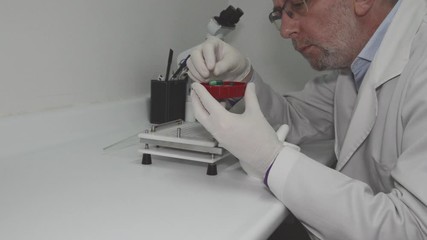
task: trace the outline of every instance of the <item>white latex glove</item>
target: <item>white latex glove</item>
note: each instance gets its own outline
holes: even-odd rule
[[[289,143],[285,141],[287,135],[289,131],[289,126],[287,124],[283,124],[276,132],[276,134],[278,138],[282,143],[283,141],[283,146],[288,147],[290,147],[298,151],[300,151],[300,147],[294,144]]]
[[[276,132],[277,138],[282,142],[284,147],[290,147],[298,151],[300,151],[300,147],[296,145],[286,142],[285,141],[287,135],[289,130],[289,126],[287,124],[283,124]],[[259,178],[259,176],[256,176],[256,170],[250,165],[243,161],[240,161],[240,164],[243,169],[249,176],[253,176],[257,178],[259,180],[264,180],[263,178]]]
[[[241,114],[232,113],[226,110],[219,102],[214,99],[200,83],[192,83],[193,90],[191,94],[194,110],[195,117],[213,136],[221,145],[242,162],[244,162],[254,170],[253,175],[260,179],[264,178],[265,173],[280,151],[283,147],[283,142],[279,140],[274,130],[267,121],[261,111],[255,91],[255,86],[252,82],[247,85],[244,98],[245,104],[245,111]]]
[[[210,36],[205,42],[195,47],[191,53],[191,57],[187,60],[188,74],[194,81],[201,82],[209,81],[210,79],[228,81],[242,81],[250,73],[251,67],[249,59],[244,57],[240,52],[228,44],[216,37]]]

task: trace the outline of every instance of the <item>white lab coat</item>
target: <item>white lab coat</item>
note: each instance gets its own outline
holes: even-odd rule
[[[283,97],[275,93],[256,75],[252,78],[257,87],[257,92],[262,110],[269,121],[275,128],[284,123],[291,125],[287,141],[298,144],[318,140],[335,139],[336,170],[331,169],[300,153],[286,147],[277,157],[270,171],[268,183],[272,192],[308,229],[313,236],[320,239],[403,240],[427,239],[427,21],[425,0],[403,0],[363,81],[357,94],[353,81],[346,72],[336,72],[310,81],[301,92],[290,94]]]

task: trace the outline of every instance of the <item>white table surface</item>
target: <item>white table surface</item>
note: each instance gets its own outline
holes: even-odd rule
[[[88,239],[93,240],[130,239],[266,239],[282,221],[287,214],[287,210],[269,191],[262,183],[247,176],[234,159],[228,159],[218,163],[218,176],[206,176],[206,164],[173,159],[158,159],[153,157],[153,165],[141,165],[141,155],[136,152],[141,144],[126,144],[104,151],[103,148],[135,132],[134,126],[120,130],[94,134],[71,141],[64,141],[37,149],[0,157],[0,239],[10,240],[17,239],[45,240]],[[36,145],[39,136],[30,135]]]

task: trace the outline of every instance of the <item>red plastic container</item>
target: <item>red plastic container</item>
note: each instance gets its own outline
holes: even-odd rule
[[[243,97],[245,92],[246,84],[245,82],[236,82],[226,81],[221,85],[209,85],[209,83],[205,83],[205,82],[201,83],[213,97],[217,100],[223,100],[229,98],[234,98]]]

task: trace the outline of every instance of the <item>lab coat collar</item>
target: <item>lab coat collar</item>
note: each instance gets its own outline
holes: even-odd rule
[[[360,87],[356,102],[355,109],[350,123],[340,152],[338,157],[337,170],[341,170],[368,136],[374,125],[377,114],[378,108],[376,89],[383,84],[401,74],[409,58],[411,43],[422,21],[426,11],[426,4],[425,0],[411,0],[409,1],[403,0],[392,22],[374,59]]]

